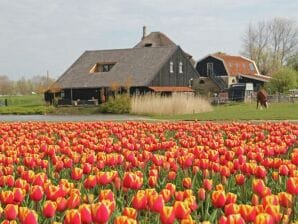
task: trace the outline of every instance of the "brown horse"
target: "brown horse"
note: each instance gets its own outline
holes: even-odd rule
[[[263,106],[264,108],[268,108],[268,96],[267,92],[263,89],[262,89],[258,91],[257,94],[257,108],[259,107],[259,103],[262,109]]]

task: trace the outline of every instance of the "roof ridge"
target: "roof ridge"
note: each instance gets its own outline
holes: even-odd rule
[[[177,46],[174,45],[169,45],[165,46],[154,46],[148,47],[132,48],[127,48],[111,49],[95,50],[87,50],[84,52],[103,52],[107,51],[105,52],[118,51],[126,51],[130,50],[145,49],[160,48],[172,48]]]

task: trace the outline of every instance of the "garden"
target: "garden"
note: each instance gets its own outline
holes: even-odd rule
[[[0,222],[29,224],[40,223],[62,223],[66,224],[97,223],[131,224],[136,223],[160,223],[164,224],[181,223],[218,223],[222,224],[237,223],[255,223],[259,224],[294,223],[298,222],[298,204],[297,200],[298,188],[298,124],[287,122],[265,122],[261,123],[243,122],[227,122],[223,123],[203,122],[15,122],[7,123],[1,122],[0,130]]]

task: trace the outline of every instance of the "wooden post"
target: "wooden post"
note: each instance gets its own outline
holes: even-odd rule
[[[72,87],[70,90],[71,100],[71,105],[73,102],[73,96]]]

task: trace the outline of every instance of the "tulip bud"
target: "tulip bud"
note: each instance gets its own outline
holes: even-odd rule
[[[204,201],[206,197],[206,193],[204,188],[199,188],[198,193],[198,199],[202,201]]]

